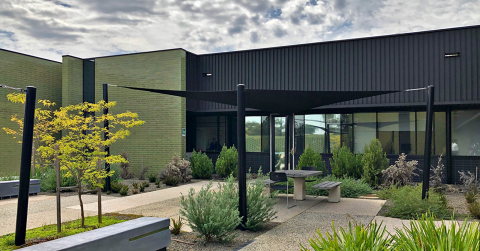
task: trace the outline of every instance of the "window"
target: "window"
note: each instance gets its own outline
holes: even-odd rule
[[[322,153],[326,153],[325,131],[325,114],[315,114],[313,115],[305,115],[305,148],[309,146],[316,152]]]
[[[285,168],[285,155],[284,157],[285,151],[285,117],[275,117],[275,170],[284,170]]]
[[[345,146],[352,151],[353,151],[353,145],[354,147],[353,140],[353,133],[352,114],[341,114],[341,147]]]
[[[480,156],[480,134],[479,130],[480,126],[480,110],[459,110],[457,111],[452,111],[452,155],[475,156]]]
[[[328,134],[327,141],[328,141],[326,145],[327,147],[327,153],[331,153],[334,152],[332,151],[341,147],[341,115],[339,114],[327,114],[326,117],[326,130]]]
[[[384,151],[388,154],[399,154],[403,153],[408,154],[416,154],[415,119],[415,112],[392,112],[390,113],[378,113],[378,137],[383,147]]]
[[[262,143],[261,140],[262,133],[261,132],[262,127],[261,126],[262,118],[259,116],[249,116],[245,118],[245,124],[246,146],[246,151],[249,152],[260,152]]]
[[[195,149],[205,151],[220,151],[222,146],[225,144],[225,116],[200,116],[196,118],[196,145]]]
[[[446,116],[445,112],[434,112],[433,122],[432,149],[432,155],[446,155]],[[425,143],[424,145],[425,139],[426,115],[426,112],[417,112],[417,119],[416,123],[417,133],[417,155],[423,155],[424,153]]]
[[[363,153],[364,146],[370,143],[371,139],[376,138],[376,113],[356,113],[353,115],[354,123],[354,153]]]
[[[261,119],[262,126],[261,145],[261,151],[267,153],[269,153],[270,149],[270,117],[268,116],[262,116]]]
[[[305,115],[295,115],[294,125],[295,127],[295,133],[294,131],[295,139],[294,137],[295,143],[294,141],[295,154],[301,155],[303,153],[305,144]]]

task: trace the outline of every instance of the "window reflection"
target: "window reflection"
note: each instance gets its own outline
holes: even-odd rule
[[[475,156],[480,156],[480,135],[479,131],[480,125],[480,110],[460,110],[458,111],[452,111],[452,155]]]

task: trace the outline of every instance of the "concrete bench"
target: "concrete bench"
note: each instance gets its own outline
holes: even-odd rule
[[[166,247],[170,245],[171,241],[170,227],[170,219],[166,218],[146,217],[136,219],[132,220],[81,233],[23,248],[18,250],[27,251],[82,251],[86,250],[91,251],[128,251],[132,250],[139,251],[153,251],[166,250]]]
[[[320,183],[313,186],[311,187],[314,188],[322,190],[329,190],[329,194],[328,199],[329,202],[339,202],[340,200],[341,189],[340,188],[340,184],[342,184],[342,182],[338,182],[327,181]]]
[[[18,196],[19,188],[19,180],[13,180],[11,181],[0,181],[0,199],[9,198]],[[38,179],[30,179],[30,185],[29,192],[32,196],[32,194],[36,194],[40,192],[40,180]]]

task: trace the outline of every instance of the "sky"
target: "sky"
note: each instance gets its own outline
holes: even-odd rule
[[[480,25],[480,0],[304,0],[205,0],[201,1],[183,0],[0,0],[0,48],[58,61],[62,60],[62,55],[69,55],[86,58],[176,48],[183,48],[196,54],[260,48],[393,34],[475,25]]]

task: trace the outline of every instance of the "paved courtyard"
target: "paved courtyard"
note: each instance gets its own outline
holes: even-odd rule
[[[277,217],[274,221],[282,224],[259,236],[241,250],[298,250],[301,244],[308,246],[308,239],[314,236],[317,228],[323,232],[331,230],[332,221],[336,227],[347,227],[350,220],[367,224],[374,219],[384,203],[384,200],[350,199],[342,198],[341,203],[329,203],[326,197],[320,197],[307,196],[306,201],[296,201],[297,206],[287,209],[285,195],[280,195],[279,200],[275,208],[278,212]],[[197,191],[209,181],[203,181],[176,187],[124,197],[116,197],[104,196],[102,202],[103,213],[109,213],[140,214],[145,216],[164,217],[170,218],[179,216],[181,194],[187,194],[189,189],[193,188]],[[38,195],[30,197],[29,208],[29,214],[27,228],[33,228],[56,223],[55,196]],[[16,199],[0,200],[0,235],[15,232]],[[68,221],[80,218],[80,213],[77,196],[62,197],[62,221]],[[97,195],[82,195],[86,216],[94,216],[97,212]],[[388,229],[393,231],[393,227],[401,226],[402,221],[383,217],[377,217],[380,221],[384,219]],[[290,199],[290,206],[296,202]],[[186,231],[191,231],[187,226]]]

